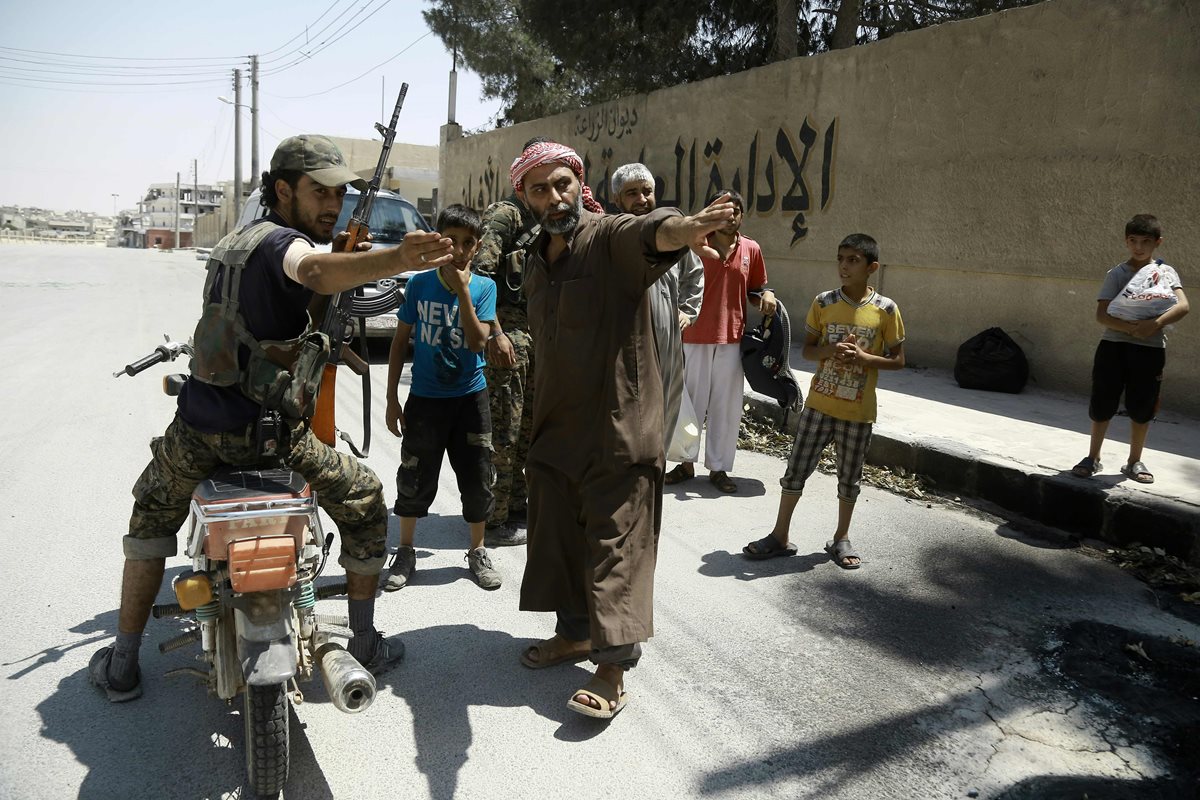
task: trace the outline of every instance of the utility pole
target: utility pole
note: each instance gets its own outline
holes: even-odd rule
[[[180,173],[177,172],[176,180],[175,207],[175,226],[174,249],[178,249],[180,245]]]
[[[235,118],[234,133],[234,219],[240,219],[242,196],[241,149],[241,129],[240,114],[241,100],[240,77],[241,73],[240,69],[234,69],[234,114]]]
[[[193,246],[197,246],[197,225],[200,214],[200,205],[199,207],[200,196],[198,188],[198,159],[193,158]]]
[[[452,60],[452,69],[450,73],[449,82],[448,116],[447,123],[452,125],[456,122],[455,118],[456,112],[457,62],[457,45],[454,45]]]
[[[251,121],[252,125],[251,138],[251,169],[250,190],[253,191],[259,184],[260,179],[259,158],[259,128],[258,117],[259,113],[258,92],[258,56],[253,54],[250,58],[251,72]]]

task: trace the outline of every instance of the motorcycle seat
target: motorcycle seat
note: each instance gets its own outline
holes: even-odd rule
[[[231,467],[222,467],[198,485],[193,494],[194,498],[202,504],[226,502],[237,500],[241,501],[283,496],[302,497],[308,494],[308,481],[299,473],[289,469],[242,469]]]

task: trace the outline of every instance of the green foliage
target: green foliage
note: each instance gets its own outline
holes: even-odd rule
[[[431,7],[423,12],[427,24],[464,65],[481,76],[484,96],[502,100],[506,107],[496,126],[535,119],[624,96],[755,68],[772,61],[780,8],[795,7],[797,52],[800,57],[829,50],[836,20],[837,4],[806,0],[596,0],[584,4],[557,0],[428,0]],[[839,0],[859,6],[858,44],[902,32],[1033,3],[1041,0]]]
[[[911,31],[947,22],[972,18],[1012,8],[1032,5],[1042,0],[861,0],[860,41],[869,41],[886,38],[896,33]]]

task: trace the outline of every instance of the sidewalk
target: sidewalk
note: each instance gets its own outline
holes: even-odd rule
[[[1019,395],[960,389],[949,371],[922,368],[880,373],[878,384],[878,416],[868,460],[880,466],[901,467],[933,479],[938,490],[980,499],[1063,530],[1123,546],[1134,542],[1159,547],[1186,561],[1200,564],[1200,420],[1164,411],[1152,426],[1142,460],[1156,476],[1154,484],[1138,484],[1119,473],[1128,453],[1128,418],[1114,417],[1102,455],[1103,470],[1091,480],[1072,476],[1069,469],[1088,453],[1087,397],[1052,392],[1030,385]],[[806,397],[812,376],[811,366],[794,345],[789,361]],[[747,401],[754,415],[782,419],[777,404],[747,390]],[[788,428],[794,432],[797,415],[792,415]]]

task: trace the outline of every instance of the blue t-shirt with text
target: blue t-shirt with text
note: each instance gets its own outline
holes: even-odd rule
[[[460,397],[479,391],[486,386],[483,354],[470,351],[460,322],[458,297],[442,283],[436,269],[415,274],[406,284],[404,301],[397,313],[398,319],[414,327],[411,394],[424,397]],[[496,319],[496,284],[489,278],[472,274],[469,286],[471,300],[479,320],[486,322]]]

